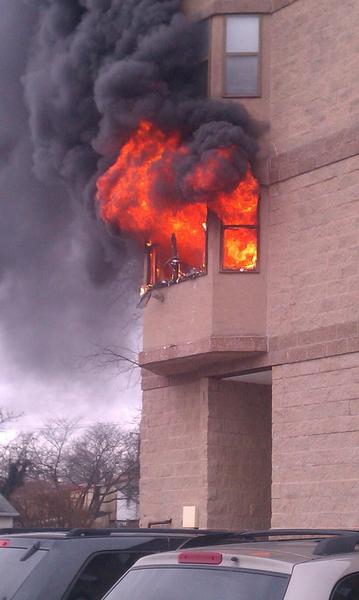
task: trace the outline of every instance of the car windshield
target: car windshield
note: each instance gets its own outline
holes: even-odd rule
[[[35,552],[24,561],[24,557],[29,549],[4,547],[6,548],[0,548],[0,598],[2,599],[10,600],[36,566],[47,553],[46,551],[40,550]]]
[[[134,569],[127,573],[106,597],[106,600],[195,600],[202,598],[208,600],[282,600],[289,580],[289,576],[255,571],[235,570],[222,568],[162,567],[160,568],[150,568]]]

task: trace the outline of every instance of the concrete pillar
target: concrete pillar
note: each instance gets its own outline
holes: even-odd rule
[[[150,522],[171,519],[173,527],[181,527],[183,506],[197,506],[199,513],[199,527],[222,528],[267,527],[270,521],[271,435],[271,414],[270,387],[250,384],[229,383],[206,378],[184,381],[180,384],[144,391],[141,449],[141,473],[140,496],[141,523],[144,527]]]

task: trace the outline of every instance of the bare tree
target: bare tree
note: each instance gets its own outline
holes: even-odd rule
[[[23,433],[18,435],[15,439],[1,446],[0,451],[0,492],[4,497],[9,498],[17,489],[23,485],[28,474],[32,466],[32,449],[34,434],[30,433],[27,434]]]
[[[31,452],[32,462],[32,467],[31,476],[35,479],[43,481],[51,482],[55,488],[59,488],[62,483],[67,480],[67,455],[79,423],[79,419],[70,419],[60,418],[46,422],[36,438],[36,442],[32,444]]]
[[[121,498],[137,503],[138,495],[139,467],[139,438],[138,427],[131,431],[113,423],[99,423],[82,428],[76,420],[58,419],[47,423],[37,433],[21,434],[14,440],[4,446],[0,462],[0,492],[9,497],[21,515],[21,525],[30,527],[37,526],[91,526],[97,518],[106,512],[106,505],[113,502],[120,491]]]
[[[5,425],[7,425],[11,422],[13,422],[19,419],[21,415],[17,414],[16,414],[1,407],[0,408],[0,431],[2,431]]]
[[[95,369],[101,371],[110,370],[116,376],[120,376],[126,374],[130,383],[139,382],[140,378],[141,366],[138,361],[138,351],[128,348],[116,346],[108,346],[106,347],[99,347],[93,354],[84,357],[84,365],[87,365],[91,370]]]
[[[106,502],[110,502],[114,493],[121,492],[122,497],[137,502],[138,494],[139,464],[138,441],[138,431],[125,431],[117,425],[109,423],[98,423],[85,430],[82,436],[73,442],[67,457],[67,464],[68,478],[78,491],[77,504],[80,508],[86,505],[92,520],[99,516],[101,509]]]
[[[0,492],[3,496],[8,497],[19,487],[24,483],[25,477],[30,466],[28,454],[28,446],[29,440],[28,436],[20,435],[16,439],[9,442],[5,442],[0,445]],[[0,407],[0,432],[4,430],[6,426],[18,420],[21,415]]]

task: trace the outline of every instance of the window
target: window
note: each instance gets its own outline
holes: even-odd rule
[[[236,214],[229,212],[222,217],[221,263],[222,270],[228,272],[258,272],[259,222],[258,216],[259,202],[259,195],[256,181],[253,177],[249,177],[249,179],[242,183],[239,188],[243,191],[241,198],[236,207]]]
[[[283,600],[288,583],[289,577],[285,575],[278,575],[266,572],[223,569],[188,567],[152,567],[140,569],[132,569],[109,594],[108,600],[229,600],[237,600],[241,599],[252,600],[264,599],[269,600]]]
[[[225,51],[224,84],[224,95],[235,97],[254,97],[259,96],[260,92],[259,78],[260,64],[260,18],[256,15],[235,15],[226,17]]]
[[[141,291],[143,295],[157,287],[164,287],[201,276],[206,275],[207,271],[207,209],[204,204],[198,203],[189,206],[178,212],[177,220],[168,220],[169,226],[173,225],[176,232],[169,235],[164,235],[162,240],[148,241],[145,246],[145,269],[144,284]]]
[[[204,98],[208,96],[208,75],[209,69],[208,65],[209,51],[209,24],[208,20],[202,20],[197,23],[197,32],[200,49],[199,50],[198,63],[195,69],[195,79],[194,94],[201,98]]]
[[[1,598],[13,598],[19,588],[32,573],[36,568],[40,561],[47,556],[48,552],[44,550],[39,550],[35,552],[25,560],[23,560],[31,545],[27,548],[21,548],[5,547],[0,549],[0,568]]]
[[[330,600],[357,600],[359,596],[359,574],[357,573],[344,578],[339,582],[334,590]]]
[[[104,552],[95,555],[86,565],[73,585],[71,589],[70,594],[66,596],[67,600],[100,600],[104,595],[114,584],[130,567],[136,561],[143,555],[138,553],[108,552]]]
[[[184,88],[191,97],[204,98],[208,96],[208,76],[209,54],[209,41],[210,31],[208,18],[193,23],[192,39],[187,42],[191,44],[190,49],[190,61],[183,55],[183,60],[178,62],[177,66],[174,67],[169,56],[167,67],[164,71],[164,80],[172,94],[177,95],[183,94]]]
[[[222,230],[222,269],[226,271],[255,272],[257,271],[258,254],[257,250],[258,246],[257,226],[224,226]]]

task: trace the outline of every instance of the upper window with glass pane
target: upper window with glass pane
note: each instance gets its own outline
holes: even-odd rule
[[[260,17],[256,15],[233,15],[226,17],[225,63],[225,84],[224,95],[238,97],[254,97],[259,96],[259,70],[260,48]]]

